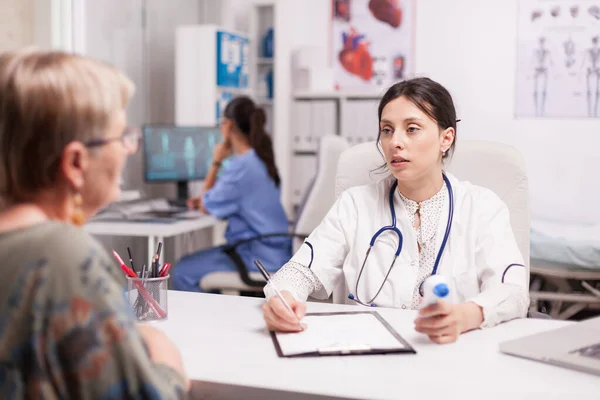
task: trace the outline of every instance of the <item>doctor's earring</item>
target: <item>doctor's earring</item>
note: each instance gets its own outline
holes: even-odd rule
[[[82,207],[83,203],[83,198],[81,194],[78,193],[73,196],[73,211],[70,217],[72,223],[77,226],[81,226],[85,223],[85,219]]]

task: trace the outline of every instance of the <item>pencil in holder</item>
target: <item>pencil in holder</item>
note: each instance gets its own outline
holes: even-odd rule
[[[170,274],[163,277],[149,278],[137,278],[127,277],[127,297],[130,304],[136,317],[139,321],[144,321],[148,322],[166,320],[168,313],[168,281]]]

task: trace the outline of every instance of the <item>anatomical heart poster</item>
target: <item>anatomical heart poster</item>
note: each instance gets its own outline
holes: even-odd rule
[[[600,0],[520,0],[519,5],[515,113],[517,117],[580,118],[600,118]]]
[[[336,90],[370,90],[387,87],[396,82],[411,76],[414,69],[415,0],[333,0],[332,25],[332,63]]]

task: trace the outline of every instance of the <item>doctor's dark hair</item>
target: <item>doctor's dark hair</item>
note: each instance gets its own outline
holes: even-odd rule
[[[442,158],[448,157],[454,151],[456,140],[457,121],[455,107],[451,96],[447,89],[440,84],[428,78],[420,77],[399,82],[391,86],[383,96],[379,104],[378,111],[378,120],[381,121],[382,114],[383,110],[388,103],[400,97],[404,96],[438,124],[439,128],[443,130],[453,127],[456,135],[451,146]],[[378,128],[377,144],[379,142],[381,133]]]
[[[275,161],[271,138],[265,130],[266,115],[263,109],[256,106],[254,102],[247,96],[238,96],[228,103],[223,112],[223,117],[234,122],[239,131],[248,139],[250,145],[255,151],[257,155],[263,162],[266,166],[269,175],[278,187],[281,181]]]

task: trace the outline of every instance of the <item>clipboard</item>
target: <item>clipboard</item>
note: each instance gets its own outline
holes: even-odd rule
[[[307,331],[296,333],[282,333],[270,332],[278,356],[283,358],[296,357],[340,356],[353,355],[376,355],[397,353],[410,354],[416,354],[416,350],[397,333],[376,311],[357,311],[355,312],[332,312],[310,313],[306,314],[305,319],[308,326]],[[353,341],[344,343],[344,337],[354,337]],[[307,321],[309,318],[312,322]]]

